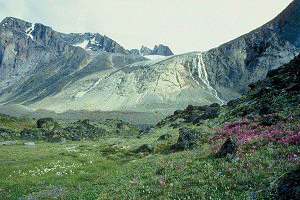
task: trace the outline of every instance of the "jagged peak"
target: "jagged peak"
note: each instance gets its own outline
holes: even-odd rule
[[[13,17],[7,17],[3,19],[0,24],[1,24],[1,27],[11,27],[19,29],[25,30],[32,26],[32,23],[26,21]]]

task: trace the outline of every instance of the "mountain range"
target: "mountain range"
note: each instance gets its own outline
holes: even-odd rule
[[[185,108],[188,104],[199,105],[206,105],[214,103],[223,104],[240,96],[250,89],[248,85],[259,80],[265,79],[268,72],[289,62],[300,53],[300,0],[295,0],[281,13],[274,19],[262,26],[238,38],[206,52],[194,52],[181,55],[174,55],[168,46],[156,45],[153,50],[143,46],[139,49],[127,50],[115,41],[98,33],[66,34],[57,32],[50,27],[39,24],[35,24],[11,17],[5,18],[0,24],[0,101],[1,105],[18,104],[31,109],[44,109],[59,112],[64,112],[69,110],[108,111],[155,111],[171,113],[175,110]],[[157,59],[149,59],[148,55],[163,55]]]

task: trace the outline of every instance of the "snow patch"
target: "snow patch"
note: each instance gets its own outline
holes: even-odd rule
[[[84,49],[86,49],[87,46],[90,41],[89,40],[85,40],[85,41],[79,44],[73,45],[74,46],[80,47]]]
[[[34,40],[32,34],[33,30],[34,32],[35,23],[32,23],[31,27],[26,30],[26,35],[32,39],[33,40]]]
[[[151,60],[154,60],[163,58],[167,58],[167,56],[157,55],[146,55],[148,56],[143,56]]]
[[[95,36],[91,41],[92,46],[93,45],[96,45],[100,43],[96,41]]]

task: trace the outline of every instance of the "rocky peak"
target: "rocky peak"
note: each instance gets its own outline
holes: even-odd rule
[[[151,51],[151,55],[158,55],[169,56],[174,55],[173,53],[168,46],[165,46],[161,44],[158,46],[156,44],[152,52]]]
[[[142,46],[140,50],[141,55],[144,56],[151,55],[152,50],[149,48],[143,45]]]
[[[31,23],[12,17],[6,17],[5,20],[4,18],[0,24],[0,28],[3,29],[1,28],[12,29],[22,31],[24,31],[31,27],[32,25]]]
[[[300,14],[300,0],[294,0],[290,5],[273,20],[268,23],[264,26],[270,29],[271,29],[280,35],[284,39],[289,41],[294,45],[298,47],[300,47],[300,22],[299,18]]]
[[[142,46],[140,50],[136,49],[133,49],[128,52],[132,55],[143,55],[141,56],[156,55],[169,56],[174,55],[173,53],[168,46],[166,46],[161,44],[159,45],[155,45],[153,49],[153,50],[143,45]]]
[[[113,53],[121,53],[126,55],[130,53],[124,49],[126,48],[123,47],[115,41],[104,35],[105,36],[103,36],[98,33],[76,33],[66,34],[60,33],[60,38],[65,41],[68,45],[73,46],[77,46],[82,48],[86,50],[99,51],[103,51]]]

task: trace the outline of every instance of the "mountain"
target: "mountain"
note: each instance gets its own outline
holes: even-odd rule
[[[83,49],[95,51],[103,51],[113,53],[121,53],[127,55],[129,54],[127,50],[115,41],[111,39],[106,36],[103,36],[98,33],[91,33],[77,34],[79,33],[63,34],[61,32],[60,37],[61,39],[71,46],[75,46],[82,47]]]
[[[117,43],[108,37],[97,34],[65,34],[54,31],[51,27],[48,27],[41,24],[35,24],[14,18],[6,17],[0,24],[0,101],[8,103],[13,102],[17,103],[34,102],[42,99],[47,96],[59,93],[63,88],[84,77],[89,80],[88,76],[98,74],[98,76],[135,62],[146,60],[144,57],[127,55],[127,51]],[[86,46],[82,45],[86,42]]]
[[[151,51],[151,55],[160,55],[169,56],[174,55],[173,53],[168,46],[165,46],[161,44],[158,46],[156,44],[152,52]]]
[[[132,55],[141,55],[143,56],[154,55],[169,56],[174,55],[170,48],[167,46],[161,44],[159,45],[155,45],[152,51],[150,48],[149,48],[142,45],[141,49],[140,50],[136,49],[133,49],[128,52]]]
[[[199,105],[205,105],[213,103],[223,104],[240,96],[250,89],[248,85],[259,80],[265,79],[268,72],[282,65],[287,63],[300,53],[300,0],[295,0],[280,14],[273,20],[253,31],[238,38],[206,52],[196,52],[150,60],[138,55],[138,51],[134,50],[135,57],[129,53],[122,53],[123,49],[117,43],[104,42],[100,39],[93,39],[95,35],[90,34],[76,35],[77,39],[69,39],[49,28],[37,28],[43,25],[35,25],[34,31],[29,30],[32,24],[24,22],[13,22],[9,25],[5,25],[5,19],[1,24],[1,76],[1,86],[0,100],[5,104],[11,103],[24,105],[34,109],[47,109],[59,112],[70,110],[97,110],[146,111],[172,112],[177,109],[185,108],[188,104]],[[157,46],[156,52],[168,52],[166,48]],[[145,53],[153,50],[143,46],[139,53]],[[10,18],[6,21],[15,21]],[[35,34],[38,29],[40,34]],[[114,48],[119,52],[113,52]]]

